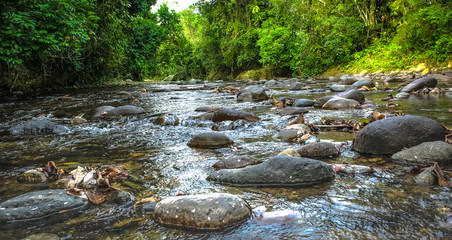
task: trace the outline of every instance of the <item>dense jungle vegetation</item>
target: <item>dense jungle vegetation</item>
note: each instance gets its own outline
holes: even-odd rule
[[[150,11],[156,0],[78,0],[2,0],[0,6],[0,87],[10,91],[33,87],[99,84],[112,79],[130,79],[141,81],[145,78],[159,79],[172,74],[179,78],[235,78],[241,71],[262,69],[274,76],[314,76],[334,67],[346,70],[381,70],[406,69],[420,62],[425,62],[438,66],[450,64],[452,48],[452,1],[448,0],[209,0],[200,0],[190,8],[178,13],[163,5],[155,12]],[[256,71],[256,79],[261,71]]]

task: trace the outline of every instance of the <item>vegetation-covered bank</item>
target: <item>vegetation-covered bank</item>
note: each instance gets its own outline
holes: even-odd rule
[[[408,69],[421,62],[437,66],[447,66],[451,62],[452,42],[452,2],[447,0],[306,0],[200,0],[190,8],[180,13],[171,12],[165,4],[155,13],[151,12],[151,7],[156,1],[119,0],[113,1],[86,0],[80,1],[58,0],[27,0],[13,1],[9,0],[0,2],[0,88],[10,90],[42,86],[62,86],[100,83],[111,78],[141,80],[145,78],[163,78],[171,74],[176,78],[235,78],[244,71],[262,69],[274,76],[297,76],[306,77],[320,74],[333,67],[343,71]]]

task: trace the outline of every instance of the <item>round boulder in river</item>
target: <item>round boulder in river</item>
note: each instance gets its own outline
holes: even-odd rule
[[[437,162],[440,164],[447,164],[452,162],[452,146],[444,141],[436,141],[432,142],[425,142],[418,145],[396,153],[391,156],[391,159],[395,162],[405,163],[410,164],[419,164],[424,165],[430,163]]]
[[[243,221],[251,217],[251,211],[249,205],[242,199],[234,195],[222,193],[215,193],[211,194],[194,195],[171,197],[164,199],[156,205],[154,212],[154,216],[157,222],[169,226],[180,227],[192,229],[211,230],[221,229]]]
[[[332,180],[335,176],[335,173],[329,165],[321,161],[307,158],[300,158],[284,156],[275,156],[260,164],[239,169],[224,169],[213,173],[207,178],[219,183],[236,186],[255,187],[293,187],[308,186],[325,182]]]
[[[60,189],[58,190],[45,190],[27,193],[0,203],[0,222],[4,222],[22,220],[33,220],[55,214],[62,210],[67,210],[76,209],[86,205],[88,203],[86,200],[68,195],[64,189]]]
[[[145,111],[143,108],[131,105],[125,105],[123,106],[117,107],[108,111],[105,112],[105,116],[106,118],[118,116],[132,115],[136,115],[145,113]]]
[[[401,116],[384,119],[373,122],[359,131],[353,143],[353,149],[364,154],[393,154],[405,148],[409,148],[420,144],[424,142],[439,141],[444,141],[445,137],[445,132],[442,126],[432,119],[420,116],[408,116]]]
[[[436,86],[437,84],[437,79],[433,77],[429,76],[428,77],[424,77],[416,80],[412,82],[406,86],[400,91],[403,92],[411,92],[416,91],[423,88],[428,87],[432,88]]]
[[[321,158],[334,157],[339,155],[339,151],[335,146],[334,144],[327,142],[314,142],[316,143],[312,143],[302,146],[296,150],[302,157],[315,158]]]
[[[260,86],[250,86],[238,92],[237,99],[237,101],[253,102],[257,102],[267,100],[268,98],[267,94],[265,92],[264,88]]]
[[[205,132],[207,133],[202,133],[194,136],[187,144],[189,147],[196,148],[219,148],[226,147],[233,144],[234,142],[230,138],[223,134],[215,132]]]
[[[358,101],[351,99],[344,98],[340,97],[336,97],[327,101],[322,107],[324,109],[336,110],[341,109],[354,109],[359,107],[360,105]]]

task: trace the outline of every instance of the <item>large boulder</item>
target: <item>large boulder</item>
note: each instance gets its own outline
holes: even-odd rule
[[[213,114],[212,121],[214,122],[231,121],[240,120],[244,120],[250,122],[255,122],[260,120],[260,118],[259,117],[247,112],[226,108],[221,108],[221,109],[217,111]]]
[[[343,92],[337,94],[336,96],[342,97],[347,99],[351,99],[356,101],[360,103],[364,103],[365,102],[365,98],[364,94],[360,91],[355,89],[353,89]]]
[[[202,133],[194,136],[187,144],[189,147],[196,148],[220,148],[229,146],[233,144],[235,142],[225,135],[221,133],[215,132],[205,132],[207,133]]]
[[[325,103],[334,98],[336,97],[333,95],[329,95],[331,96],[324,96],[320,98],[315,101],[314,107],[322,107]]]
[[[324,109],[338,110],[339,109],[354,109],[359,107],[361,105],[356,100],[343,98],[339,97],[335,97],[327,101],[322,107]]]
[[[94,109],[91,114],[91,118],[100,118],[104,117],[105,114],[109,111],[114,109],[116,107],[110,106],[101,106]]]
[[[359,131],[353,143],[353,149],[364,154],[393,154],[405,148],[409,148],[420,144],[424,142],[439,141],[444,141],[445,137],[445,132],[442,126],[432,119],[420,116],[411,116],[400,116],[388,118],[373,122]]]
[[[352,86],[356,88],[360,88],[364,86],[369,87],[370,87],[370,88],[375,86],[375,85],[372,79],[368,78],[363,78],[365,79],[358,80],[358,81],[353,83]]]
[[[335,174],[330,166],[322,161],[306,158],[299,158],[284,156],[275,156],[260,164],[239,169],[225,169],[212,173],[207,179],[224,184],[238,186],[261,187],[296,187],[313,185],[329,181],[335,178]]]
[[[186,228],[192,230],[196,229],[205,230],[216,230],[231,226],[250,218],[251,216],[251,211],[249,205],[242,199],[234,195],[222,193],[214,193],[212,194],[194,195],[171,197],[164,199],[157,204],[154,210],[154,217],[156,221],[164,225],[169,226]]]
[[[238,92],[237,99],[237,101],[253,102],[257,102],[267,100],[268,98],[267,94],[265,92],[264,88],[256,85],[257,86],[250,86]]]
[[[88,203],[86,200],[68,195],[65,190],[61,189],[56,190],[45,190],[27,193],[0,203],[0,222],[6,222],[22,220],[34,220],[56,214],[60,211],[65,210],[74,210],[84,206]]]
[[[413,147],[398,152],[392,155],[391,159],[395,162],[410,164],[414,164],[425,165],[429,163],[437,162],[440,164],[447,164],[452,162],[452,145],[449,144],[443,141],[436,141],[432,142],[425,142]]]
[[[423,88],[427,87],[431,88],[436,87],[437,83],[437,79],[431,76],[427,76],[429,77],[424,77],[416,80],[412,82],[406,86],[400,91],[403,92],[411,92],[416,91]]]
[[[104,115],[107,118],[119,116],[134,115],[142,114],[146,112],[145,111],[143,108],[131,105],[125,105],[123,106],[117,107],[108,111],[106,111]]]
[[[339,155],[339,151],[335,146],[334,144],[327,142],[316,142],[314,143],[308,144],[300,147],[297,150],[301,157],[314,158],[321,158],[334,157]]]
[[[221,159],[214,164],[213,167],[218,170],[221,169],[230,169],[241,168],[245,167],[249,165],[253,165],[257,164],[262,163],[262,160],[249,156],[233,156],[235,157],[230,157]]]
[[[69,128],[51,121],[51,120],[44,118],[37,118],[27,121],[21,122],[14,126],[9,129],[9,132],[13,135],[41,134],[52,133],[58,134],[65,133],[69,131]]]

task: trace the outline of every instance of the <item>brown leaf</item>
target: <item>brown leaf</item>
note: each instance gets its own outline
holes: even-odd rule
[[[105,197],[104,195],[97,192],[93,190],[88,190],[87,189],[86,194],[90,202],[92,202],[94,204],[100,204],[104,202],[105,201]]]
[[[447,176],[445,176],[443,172],[437,162],[434,162],[433,166],[433,170],[432,171],[433,175],[437,176],[438,178],[438,182],[441,186],[446,187],[450,185],[450,181]]]
[[[139,206],[143,205],[147,203],[151,203],[160,202],[162,200],[161,197],[157,196],[156,197],[152,196],[151,197],[145,198],[142,199],[134,204],[134,206],[135,208]]]
[[[291,126],[289,125],[299,124],[303,124],[304,122],[304,115],[302,112],[297,118],[291,121],[288,125]]]

